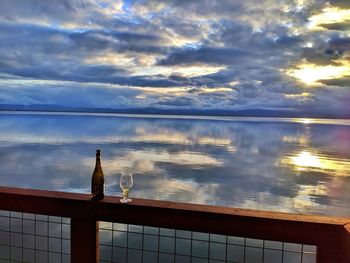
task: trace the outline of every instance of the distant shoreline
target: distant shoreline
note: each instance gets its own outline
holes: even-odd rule
[[[260,117],[273,118],[304,118],[327,119],[343,119],[345,120],[350,119],[350,113],[335,114],[327,112],[320,112],[316,113],[310,112],[303,112],[288,110],[255,109],[237,110],[213,109],[169,109],[147,108],[123,108],[119,109],[103,108],[86,108],[64,107],[60,107],[56,105],[12,105],[0,104],[0,112],[8,111],[9,112],[49,112],[56,113],[54,112],[63,113],[86,113],[93,114],[97,113],[102,114],[112,114],[153,115],[165,115],[188,116],[197,116],[242,117],[252,117],[256,118]]]
[[[0,114],[23,115],[58,115],[81,116],[90,116],[113,117],[136,118],[159,119],[172,119],[199,120],[222,121],[256,122],[282,122],[289,123],[312,124],[317,124],[340,125],[350,126],[350,119],[313,118],[309,118],[279,117],[257,116],[231,116],[209,115],[200,115],[178,114],[160,114],[138,113],[124,113],[102,112],[71,111],[62,111],[56,110],[52,111],[42,110],[0,110]]]

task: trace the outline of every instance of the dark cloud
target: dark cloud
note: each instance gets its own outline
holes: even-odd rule
[[[335,86],[345,87],[349,88],[350,86],[350,76],[346,77],[344,77],[340,79],[323,80],[320,80],[320,82],[326,84],[326,85]],[[350,96],[350,91],[349,94]]]
[[[342,55],[340,52],[335,49],[333,49],[329,47],[324,46],[319,49],[311,48],[307,48],[303,49],[301,57],[305,59],[307,61],[313,64],[322,65],[328,65],[333,63],[333,61],[341,57]]]
[[[27,51],[29,48],[37,52],[53,54],[59,55],[63,53],[66,53],[74,57],[75,54],[78,57],[82,55],[85,57],[90,54],[85,52],[92,52],[99,53],[99,51],[113,51],[117,52],[132,51],[137,51],[149,53],[154,52],[159,53],[164,52],[163,48],[157,46],[162,40],[160,36],[154,35],[147,33],[136,33],[100,30],[68,30],[52,27],[28,24],[22,24],[0,23],[0,38],[2,41],[2,49],[6,48],[14,50],[14,47]]]
[[[345,9],[350,9],[350,2],[345,0],[330,0],[329,3],[333,6]]]
[[[275,42],[281,45],[285,45],[289,47],[294,45],[295,44],[302,43],[303,41],[302,37],[300,36],[293,36],[283,35],[276,38]]]
[[[345,31],[349,31],[350,29],[350,21],[348,22],[338,23],[326,24],[322,24],[319,26],[329,30],[334,30]]]
[[[257,97],[261,95],[262,89],[257,86],[256,86],[249,84],[243,84],[245,85],[240,85],[238,88],[240,97],[245,98],[252,99]]]
[[[163,59],[158,62],[158,65],[164,65],[162,66],[170,65],[193,64],[201,63],[216,64],[226,64],[228,65],[233,64],[243,56],[249,53],[244,50],[232,48],[225,48],[205,47],[201,47],[197,49],[198,48],[181,49],[175,50],[166,57],[168,58]]]
[[[63,21],[77,14],[78,10],[85,7],[84,1],[58,0],[49,1],[35,0],[18,0],[14,1],[8,0],[2,0],[0,4],[0,16],[6,19],[11,20],[15,20],[23,18],[29,18],[48,19],[52,20]]]
[[[70,71],[65,71],[66,66],[62,64],[60,68],[54,66],[53,64],[52,68],[38,67],[21,68],[20,70],[6,68],[2,70],[4,72],[18,76],[29,78],[33,78],[45,80],[58,80],[79,82],[86,83],[99,83],[114,84],[145,87],[172,87],[181,86],[183,83],[160,76],[156,77],[142,76],[129,76],[123,74],[124,70],[110,66],[77,66],[70,69]]]
[[[165,99],[158,102],[152,105],[153,106],[159,105],[164,106],[169,106],[173,107],[184,106],[190,107],[194,105],[195,103],[194,99],[186,97],[176,97],[178,98]]]
[[[341,52],[350,51],[350,37],[345,37],[335,36],[334,38],[330,39],[327,43],[331,49],[332,48],[341,51]]]

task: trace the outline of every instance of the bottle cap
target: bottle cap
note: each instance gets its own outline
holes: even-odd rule
[[[96,154],[100,154],[100,149],[97,149],[96,152]]]

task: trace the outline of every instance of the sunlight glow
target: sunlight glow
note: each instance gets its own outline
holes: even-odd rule
[[[321,66],[309,63],[302,64],[297,67],[297,69],[291,69],[287,71],[287,74],[300,80],[308,85],[317,85],[319,80],[325,80],[341,78],[350,75],[350,67],[349,63],[338,61],[342,65],[337,66],[333,65]]]
[[[321,168],[321,163],[318,157],[313,155],[309,152],[304,151],[302,152],[296,156],[292,157],[291,158],[294,164],[301,167],[312,167]]]
[[[308,124],[312,123],[312,119],[305,118],[301,118],[299,121],[299,122],[304,124]]]
[[[350,9],[341,9],[337,7],[327,7],[322,10],[322,13],[313,16],[309,18],[309,27],[313,29],[322,29],[322,25],[324,24],[328,24],[339,23],[344,22],[350,20]]]
[[[320,172],[335,176],[344,177],[350,176],[350,165],[347,160],[340,158],[333,158],[327,155],[316,154],[310,151],[304,151],[297,153],[282,159],[282,164],[294,167],[295,171],[316,172]]]

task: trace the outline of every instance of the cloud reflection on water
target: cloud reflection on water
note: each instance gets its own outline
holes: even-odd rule
[[[0,116],[0,178],[3,185],[68,191],[89,192],[96,147],[102,149],[102,163],[106,177],[107,189],[108,194],[119,194],[118,180],[120,171],[131,167],[134,173],[135,185],[131,195],[139,197],[270,210],[324,214],[350,215],[349,201],[350,179],[350,126],[343,126],[321,124],[284,122],[249,122],[231,121],[128,118],[93,116],[19,115],[4,115]]]

